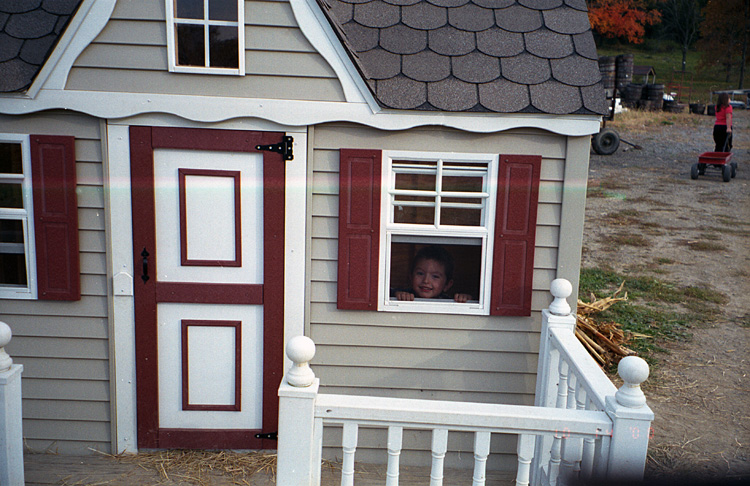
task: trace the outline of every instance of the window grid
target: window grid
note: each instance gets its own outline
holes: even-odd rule
[[[489,297],[490,285],[488,272],[491,267],[492,237],[494,230],[494,205],[496,172],[498,161],[497,156],[478,154],[435,154],[434,158],[422,153],[392,152],[383,154],[384,169],[388,183],[382,203],[381,217],[383,221],[382,228],[380,268],[379,310],[419,312],[455,313],[488,315],[489,311]],[[479,300],[469,304],[460,304],[419,299],[411,302],[395,301],[389,297],[391,280],[390,270],[391,260],[391,247],[394,242],[408,242],[420,244],[469,245],[481,247],[480,290]],[[441,224],[442,210],[448,208],[480,210],[479,226]],[[399,207],[436,208],[432,224],[395,222],[395,210]],[[435,175],[434,190],[408,189],[396,189],[398,175]],[[481,192],[445,190],[444,177],[481,177]],[[474,199],[478,202],[455,201],[455,199]],[[402,200],[406,197],[423,198],[423,200]]]
[[[226,74],[245,75],[244,48],[244,0],[237,0],[237,21],[219,20],[210,19],[210,0],[203,0],[203,18],[193,18],[177,17],[177,0],[166,0],[168,38],[170,70],[176,72],[214,74]],[[211,54],[210,31],[211,27],[237,27],[237,42],[238,68],[233,68],[211,66]],[[177,55],[178,50],[177,31],[179,25],[192,25],[202,27],[203,33],[204,66],[190,65],[179,65]]]
[[[36,265],[34,255],[34,236],[32,220],[33,210],[32,200],[31,169],[29,145],[29,137],[24,135],[6,134],[0,134],[0,144],[16,144],[21,146],[21,173],[0,173],[0,184],[16,184],[21,186],[22,207],[6,207],[0,204],[0,221],[19,221],[21,225],[21,241],[6,241],[10,239],[8,235],[0,235],[0,255],[24,255],[25,284],[21,285],[0,281],[0,298],[36,299]]]

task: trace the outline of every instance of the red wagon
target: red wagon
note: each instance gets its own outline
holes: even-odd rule
[[[733,153],[729,152],[705,152],[699,156],[698,162],[693,164],[691,168],[691,179],[697,179],[699,175],[704,175],[707,169],[715,169],[720,171],[724,182],[728,182],[736,176],[737,168],[737,163],[731,161]]]

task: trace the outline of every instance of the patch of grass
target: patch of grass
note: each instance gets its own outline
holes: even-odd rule
[[[654,339],[637,339],[628,345],[642,356],[653,364],[653,353],[664,350],[658,344],[662,340],[690,339],[690,326],[704,323],[720,311],[718,306],[729,301],[727,297],[708,286],[694,286],[680,287],[671,282],[649,276],[627,276],[606,268],[582,269],[580,276],[579,294],[585,301],[592,295],[597,299],[611,295],[624,280],[629,300],[625,302],[619,302],[596,316],[603,321],[614,321],[621,325],[624,330],[644,334]]]
[[[709,241],[687,241],[683,244],[689,248],[689,249],[697,251],[703,251],[707,252],[712,251],[721,251],[725,249],[725,246],[722,244]]]
[[[609,245],[623,246],[646,247],[650,246],[650,241],[642,236],[637,234],[616,234],[607,237],[604,239]],[[611,250],[616,250],[616,248],[611,248]]]
[[[654,260],[654,264],[655,263],[659,265],[663,265],[674,264],[675,260],[669,258],[663,257],[659,257]]]

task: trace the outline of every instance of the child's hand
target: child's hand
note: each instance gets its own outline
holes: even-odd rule
[[[405,301],[413,301],[414,299],[414,294],[408,292],[402,291],[397,291],[394,296],[398,299],[396,300]]]
[[[467,302],[471,300],[471,296],[468,294],[455,293],[454,297],[454,301],[456,302],[463,303]]]

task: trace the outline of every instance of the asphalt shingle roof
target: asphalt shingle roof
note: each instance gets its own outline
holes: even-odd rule
[[[606,106],[598,65],[598,58],[588,19],[585,0],[317,0],[379,103],[392,109],[470,112],[577,114],[606,114]],[[0,93],[27,90],[82,0],[2,0],[0,4]]]
[[[67,23],[80,4],[82,0],[1,0],[0,5],[0,92],[13,92],[27,89],[51,52]]]
[[[317,0],[380,104],[387,108],[465,112],[470,111],[509,113],[605,114],[607,109],[598,66],[598,58],[588,18],[586,0]]]

